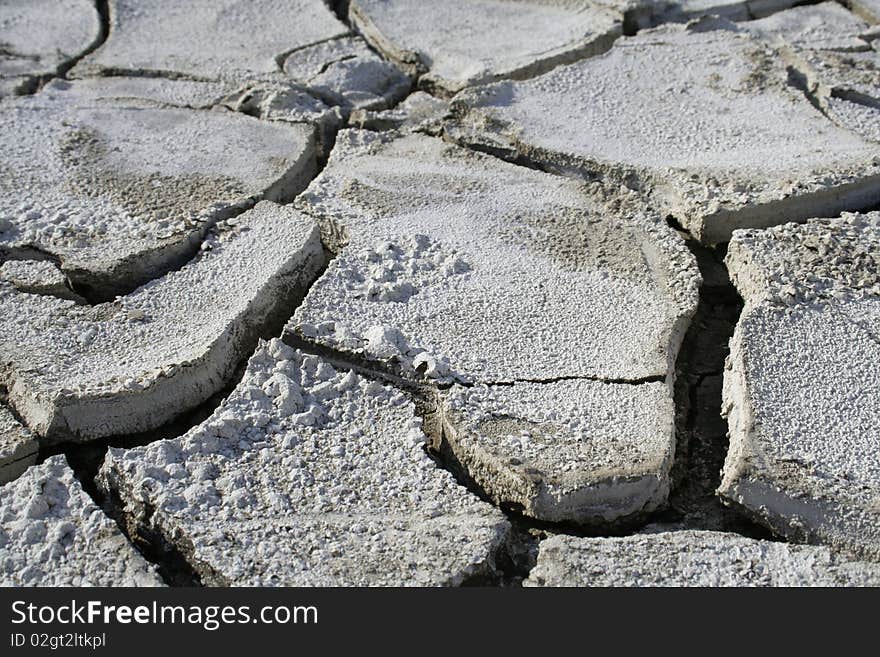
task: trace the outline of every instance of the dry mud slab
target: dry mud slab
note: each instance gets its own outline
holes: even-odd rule
[[[851,103],[864,106],[868,109],[875,109],[880,103],[880,53],[873,49],[853,52],[840,52],[829,50],[813,50],[803,49],[798,51],[795,57],[795,65],[801,70],[809,92],[823,104],[823,109],[834,114],[840,103]]]
[[[455,387],[441,396],[443,436],[466,471],[497,504],[536,519],[594,525],[611,524],[643,514],[665,503],[669,490],[668,474],[673,458],[673,409],[668,386],[662,382],[628,385],[576,379],[538,384],[526,383],[501,386]]]
[[[867,21],[873,24],[880,23],[880,0],[848,0],[847,4],[852,8],[853,12]]]
[[[369,110],[381,110],[406,97],[412,81],[394,65],[383,60],[370,50],[365,41],[359,37],[344,37],[332,41],[320,43],[291,53],[284,61],[283,68],[285,74],[307,86],[310,92],[332,105]]]
[[[17,481],[0,486],[0,586],[163,586],[162,582],[152,565],[148,564],[127,540],[116,525],[94,503],[83,490],[63,456],[53,456],[42,464],[30,468]]]
[[[220,390],[243,358],[249,353],[266,327],[282,323],[277,311],[297,302],[326,262],[318,231],[313,222],[291,208],[263,202],[238,217],[220,223],[208,234],[198,255],[178,271],[173,271],[112,302],[91,306],[53,297],[23,293],[8,283],[0,282],[0,383],[8,389],[8,399],[44,444],[66,441],[84,441],[125,433],[140,433],[157,427]]]
[[[15,479],[37,461],[38,444],[34,435],[26,428],[20,424],[5,405],[0,404],[0,485]]]
[[[746,513],[791,540],[822,543],[867,558],[880,559],[880,395],[880,213],[786,225],[762,231],[737,231],[726,258],[733,280],[746,303],[734,336],[724,383],[724,400],[730,428],[730,444],[719,493]]]
[[[829,1],[818,4],[798,7],[776,13],[762,19],[746,23],[741,26],[756,35],[780,41],[795,47],[806,47],[823,50],[852,51],[871,49],[868,40],[859,37],[869,31],[870,26],[837,2]]]
[[[436,97],[422,91],[415,91],[394,108],[380,111],[362,110],[353,111],[349,118],[349,126],[357,128],[379,131],[388,130],[396,130],[400,132],[417,132],[439,136],[443,131],[442,119],[448,111],[448,101]]]
[[[84,303],[84,300],[71,289],[67,277],[52,259],[23,259],[21,260],[8,260],[0,266],[0,279],[11,284],[21,291],[36,294],[45,294],[73,300]],[[39,255],[35,253],[31,255]]]
[[[628,207],[616,212],[577,183],[512,165],[423,135],[392,137],[351,130],[341,132],[327,167],[297,202],[321,222],[326,240],[338,253],[284,330],[286,341],[332,352],[337,360],[360,365],[414,386],[456,384],[451,393],[459,405],[445,435],[465,470],[495,499],[541,518],[609,521],[654,508],[665,500],[673,445],[672,412],[669,389],[676,353],[696,305],[699,280],[695,262],[681,239],[660,220]],[[549,444],[541,460],[509,449],[508,440],[532,429],[546,434],[552,445],[568,444],[578,455],[579,471]],[[471,403],[465,387],[475,383],[489,385],[509,409],[489,411]],[[578,407],[581,403],[608,416],[620,413],[616,425],[600,432]],[[554,415],[537,419],[527,408],[529,398]],[[488,438],[478,430],[485,421],[503,417]],[[621,450],[605,456],[590,441],[612,446],[617,439]],[[640,459],[627,461],[635,450]]]
[[[206,230],[217,220],[239,213],[259,199],[285,200],[303,188],[315,170],[314,130],[309,126],[274,124],[226,111],[213,112],[155,106],[136,100],[110,100],[76,84],[58,82],[37,95],[3,103],[0,118],[0,255],[26,257],[31,250],[54,256],[76,288],[105,301],[184,262],[195,253]]]
[[[105,76],[149,76],[173,79],[222,83],[227,95],[255,83],[294,83],[303,85],[332,104],[355,107],[382,108],[402,98],[409,89],[410,80],[394,66],[372,53],[360,37],[353,36],[322,0],[198,0],[181,4],[175,0],[109,0],[110,28],[105,43],[81,62],[73,72],[76,77]]]
[[[540,545],[536,564],[523,586],[674,586],[753,587],[830,586],[880,586],[880,565],[845,561],[824,547],[794,545],[752,539],[733,534],[704,531],[675,531],[622,537],[600,538],[582,538],[560,535],[544,540]]]
[[[325,346],[358,361],[368,360],[398,376],[418,381],[504,383],[578,377],[612,381],[664,380],[669,374],[681,337],[696,306],[699,277],[694,258],[674,231],[639,207],[614,210],[583,184],[520,167],[423,135],[384,135],[366,131],[342,130],[328,165],[297,200],[298,205],[320,222],[327,245],[338,254],[295,313],[286,330],[291,336]]]
[[[66,80],[54,80],[46,86],[45,91],[57,93],[66,92],[67,96],[85,98],[90,106],[122,106],[208,110],[227,105],[229,89],[225,83],[212,80],[170,79],[162,77],[112,76]],[[315,107],[324,107],[315,100]],[[301,111],[308,108],[300,106]]]
[[[256,0],[245,2],[234,0],[195,0],[184,4],[170,0],[109,0],[110,30],[105,43],[80,63],[78,71],[101,74],[149,73],[159,75],[207,79],[238,75],[265,74],[278,72],[280,58],[290,52],[324,41],[345,36],[348,31],[321,0]]]
[[[51,81],[46,88],[51,91],[66,90],[80,96],[86,96],[90,104],[95,105],[186,110],[215,110],[226,109],[268,121],[294,124],[293,129],[307,135],[311,129],[315,131],[317,155],[321,157],[344,119],[340,107],[330,107],[318,97],[318,91],[280,80],[246,83],[235,81],[157,77],[131,75],[75,79],[72,88],[69,82],[60,80]],[[330,76],[336,69],[329,67],[323,75]],[[363,100],[365,106],[374,105]],[[377,106],[384,106],[384,101]]]
[[[876,29],[836,3],[828,2],[817,5],[798,7],[749,24],[756,27],[756,32],[783,45],[783,54],[791,67],[795,81],[830,120],[872,142],[880,142],[880,54],[876,49]]]
[[[559,68],[532,80],[500,83],[460,92],[450,104],[454,116],[445,131],[459,141],[513,158],[522,158],[561,173],[623,182],[650,195],[655,205],[674,217],[697,238],[709,245],[727,240],[735,228],[765,226],[869,205],[880,200],[880,147],[830,122],[790,80],[785,61],[773,46],[720,19],[710,18],[683,25],[666,26],[617,41],[607,54]]]
[[[349,18],[370,44],[412,76],[418,76],[421,87],[440,94],[452,94],[466,87],[508,78],[524,78],[544,72],[557,65],[605,52],[622,32],[622,14],[599,4],[578,0],[529,0],[514,2],[495,0],[351,0],[349,7]]]
[[[412,403],[400,392],[347,371],[338,370],[319,357],[302,354],[275,339],[258,347],[239,385],[208,420],[181,437],[126,451],[111,449],[97,479],[100,486],[119,501],[132,527],[152,533],[184,556],[203,583],[215,585],[287,585],[310,586],[349,585],[456,585],[493,571],[493,556],[505,539],[510,526],[502,513],[477,499],[430,459],[423,449],[426,439]]]
[[[880,142],[880,109],[873,98],[861,98],[855,100],[845,92],[840,96],[834,94],[829,98],[819,101],[827,115],[836,123],[860,135],[865,139],[875,143]],[[876,56],[872,56],[865,61],[872,70],[879,64]],[[873,89],[871,94],[876,95],[877,90]]]
[[[97,44],[101,33],[100,19],[92,0],[4,0],[0,5],[0,97],[8,94],[29,93],[42,79],[59,74],[90,48]]]

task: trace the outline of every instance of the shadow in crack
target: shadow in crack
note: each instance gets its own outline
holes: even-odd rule
[[[90,497],[119,527],[141,554],[149,561],[157,565],[160,576],[169,586],[201,586],[200,579],[182,554],[175,548],[140,526],[134,526],[123,511],[123,503],[113,495],[107,496],[95,485],[95,478],[110,447],[128,449],[179,436],[206,420],[237,385],[245,372],[246,358],[240,364],[232,378],[223,389],[198,406],[181,414],[158,429],[148,432],[110,437],[82,444],[61,444],[41,449],[38,458],[38,464],[57,454],[64,454],[77,479]]]
[[[721,416],[724,367],[731,338],[744,304],[730,280],[723,261],[727,244],[710,249],[689,241],[688,246],[696,256],[703,280],[698,308],[683,342],[676,364],[675,402],[676,412],[676,457],[671,474],[672,484],[668,508],[652,516],[652,522],[681,526],[686,529],[714,530],[738,533],[749,537],[773,540],[772,534],[722,504],[715,491],[720,482],[721,472],[728,448],[727,421]]]
[[[86,492],[105,513],[116,521],[120,528],[144,556],[158,566],[160,574],[169,585],[182,586],[200,585],[200,580],[183,555],[175,548],[139,526],[132,525],[124,513],[120,500],[104,495],[95,484],[95,478],[110,447],[128,449],[167,439],[176,438],[208,419],[221,403],[236,387],[242,379],[249,359],[260,339],[268,339],[279,335],[294,309],[299,306],[313,283],[323,274],[333,254],[325,249],[321,269],[303,288],[294,290],[288,299],[279,299],[274,310],[242,351],[243,357],[238,361],[234,373],[220,390],[200,404],[183,412],[157,429],[141,433],[118,435],[82,443],[63,443],[41,448],[38,459],[39,463],[56,454],[63,454]]]

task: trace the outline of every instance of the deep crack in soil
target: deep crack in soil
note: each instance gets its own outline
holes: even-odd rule
[[[710,250],[685,237],[697,258],[703,279],[698,310],[685,337],[676,364],[675,404],[676,454],[671,473],[672,488],[667,509],[659,511],[638,522],[602,529],[542,521],[523,516],[518,509],[500,505],[512,527],[506,543],[495,557],[495,573],[474,575],[462,584],[466,586],[519,586],[534,566],[540,540],[555,533],[582,536],[618,536],[636,533],[646,524],[672,525],[676,528],[727,531],[755,538],[777,540],[770,532],[723,505],[715,494],[728,445],[726,421],[721,417],[721,392],[727,347],[743,305],[723,265],[726,243]],[[200,405],[185,412],[159,429],[141,434],[116,436],[84,444],[64,444],[40,450],[38,462],[62,452],[87,493],[120,527],[145,558],[157,565],[164,582],[173,586],[201,586],[200,578],[178,549],[125,516],[120,499],[102,494],[93,481],[110,447],[131,448],[182,435],[208,418],[241,380],[250,350],[226,386]],[[403,390],[413,401],[430,442],[426,450],[438,466],[450,472],[462,486],[487,503],[492,503],[485,491],[470,477],[449,448],[438,413],[435,389],[416,386],[373,368],[372,364],[351,362],[343,356],[308,342],[291,345]],[[101,19],[101,33],[95,44],[46,79],[36,81],[34,93],[53,77],[63,77],[81,59],[99,47],[106,40],[109,30],[108,0],[95,0]],[[547,167],[507,152],[493,152],[488,147],[467,146],[524,167],[547,172]],[[346,0],[329,1],[328,5],[353,34],[358,34],[348,21]],[[625,15],[623,34],[629,37],[640,30],[643,18],[629,12]],[[280,335],[282,324],[273,323],[271,330],[262,331],[264,338]],[[320,174],[332,149],[332,143],[319,160],[315,176]],[[82,289],[91,304],[105,300]],[[795,74],[790,81],[811,97]],[[195,251],[172,266],[175,270],[190,260]],[[405,99],[418,88],[416,79]],[[796,4],[814,4],[812,0]]]
[[[325,249],[324,265],[305,289],[299,291],[291,304],[289,299],[284,300],[262,328],[251,347],[243,351],[244,355],[239,361],[233,374],[222,389],[197,406],[187,410],[157,429],[142,433],[113,436],[84,443],[63,443],[39,449],[38,464],[56,454],[64,454],[84,490],[103,511],[114,520],[123,532],[147,560],[157,565],[161,575],[167,584],[174,586],[189,586],[200,585],[199,577],[178,550],[140,524],[134,524],[124,512],[122,502],[114,496],[105,496],[95,484],[95,478],[110,447],[128,449],[183,435],[209,418],[225,399],[239,384],[245,372],[248,361],[259,339],[269,339],[280,335],[285,324],[294,311],[302,302],[309,289],[323,274],[333,255]]]
[[[772,534],[724,505],[715,493],[721,479],[721,472],[728,448],[727,421],[721,416],[723,374],[730,341],[744,304],[730,280],[723,260],[726,253],[726,243],[711,250],[688,239],[688,245],[696,257],[703,280],[698,308],[682,344],[676,364],[675,400],[676,452],[671,474],[672,485],[668,508],[653,515],[651,522],[679,526],[684,529],[710,530],[731,532],[754,538],[773,540]]]

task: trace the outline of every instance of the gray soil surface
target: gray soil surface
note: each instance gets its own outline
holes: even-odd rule
[[[880,570],[880,6],[879,0],[339,0],[10,0],[0,3],[0,584],[19,586],[879,586]]]

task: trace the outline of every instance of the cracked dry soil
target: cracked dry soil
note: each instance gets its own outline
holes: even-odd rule
[[[169,0],[42,0],[0,8],[0,521],[0,583],[5,585],[738,586],[880,585],[880,365],[880,52],[871,2],[749,3],[496,1],[298,0],[288,3],[200,0],[185,8]]]

